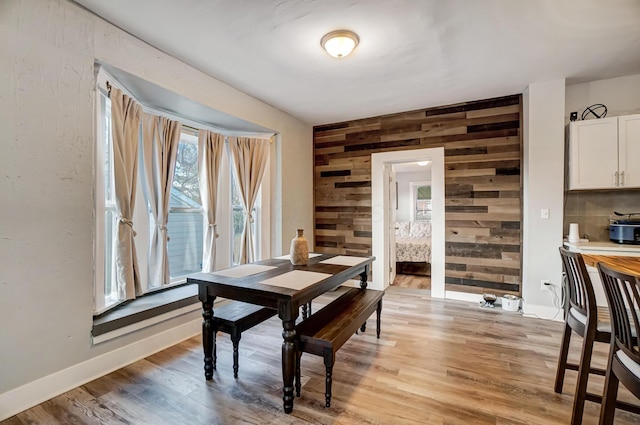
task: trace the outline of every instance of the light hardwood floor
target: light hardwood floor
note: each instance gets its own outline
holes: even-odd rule
[[[218,338],[218,367],[211,382],[204,381],[201,338],[193,338],[73,390],[6,420],[2,424],[221,424],[560,424],[569,423],[576,373],[568,370],[563,395],[553,393],[553,383],[563,323],[523,317],[517,313],[483,309],[472,303],[432,299],[424,291],[390,287],[384,299],[381,339],[375,339],[375,315],[369,319],[366,332],[352,337],[337,354],[331,408],[324,408],[324,367],[321,357],[302,355],[303,386],[301,398],[296,398],[293,414],[288,415],[282,412],[280,355],[281,345],[281,325],[275,317],[244,333],[240,345],[239,379],[233,379],[231,346],[228,336],[221,333]],[[587,401],[584,425],[597,424],[600,405]],[[640,417],[618,411],[616,425],[639,424]],[[594,363],[604,366],[607,348],[598,343]],[[315,308],[338,295],[338,290],[314,301]],[[578,355],[580,338],[576,336],[570,353],[574,361]],[[602,378],[590,382],[590,391],[602,391]],[[622,398],[633,400],[627,392],[622,390]]]
[[[432,289],[431,288],[431,280],[430,276],[409,275],[403,274],[397,274],[392,285],[399,288],[423,289],[428,290]]]

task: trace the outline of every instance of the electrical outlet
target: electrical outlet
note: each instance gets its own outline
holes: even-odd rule
[[[542,281],[541,279],[541,290],[548,290],[552,289],[553,286],[550,280],[543,279]]]

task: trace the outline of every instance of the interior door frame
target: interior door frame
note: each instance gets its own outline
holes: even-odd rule
[[[444,147],[435,148],[376,153],[371,155],[372,191],[372,253],[376,258],[372,265],[373,276],[371,289],[385,290],[390,284],[388,271],[390,262],[388,245],[390,241],[387,231],[390,225],[389,210],[389,190],[388,183],[392,164],[427,160],[431,161],[432,209],[432,240],[431,263],[431,296],[435,298],[445,298],[444,276],[445,264],[445,252],[444,173]]]

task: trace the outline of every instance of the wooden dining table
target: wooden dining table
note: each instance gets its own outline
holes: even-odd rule
[[[295,349],[294,345],[295,333],[295,322],[299,315],[299,308],[320,295],[337,287],[350,279],[359,276],[361,287],[366,288],[370,266],[376,257],[362,257],[325,254],[315,254],[305,266],[295,266],[285,257],[276,258],[209,273],[199,273],[188,276],[187,282],[198,284],[198,296],[203,306],[203,317],[202,334],[204,354],[205,379],[213,379],[213,319],[215,312],[213,308],[216,297],[222,297],[268,307],[277,310],[283,328],[282,337],[283,406],[286,413],[292,413],[294,399]]]
[[[629,274],[640,276],[640,256],[618,256],[595,254],[589,254],[583,253],[581,254],[586,265],[593,267],[597,267],[597,263],[601,262],[613,268]]]

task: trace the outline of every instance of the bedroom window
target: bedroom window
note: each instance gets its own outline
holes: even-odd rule
[[[427,182],[410,182],[411,204],[413,207],[411,213],[411,221],[423,221],[430,222],[432,217],[431,185]]]
[[[432,202],[431,199],[431,186],[417,186],[416,207],[415,205],[416,211],[415,216],[417,221],[431,221]]]

